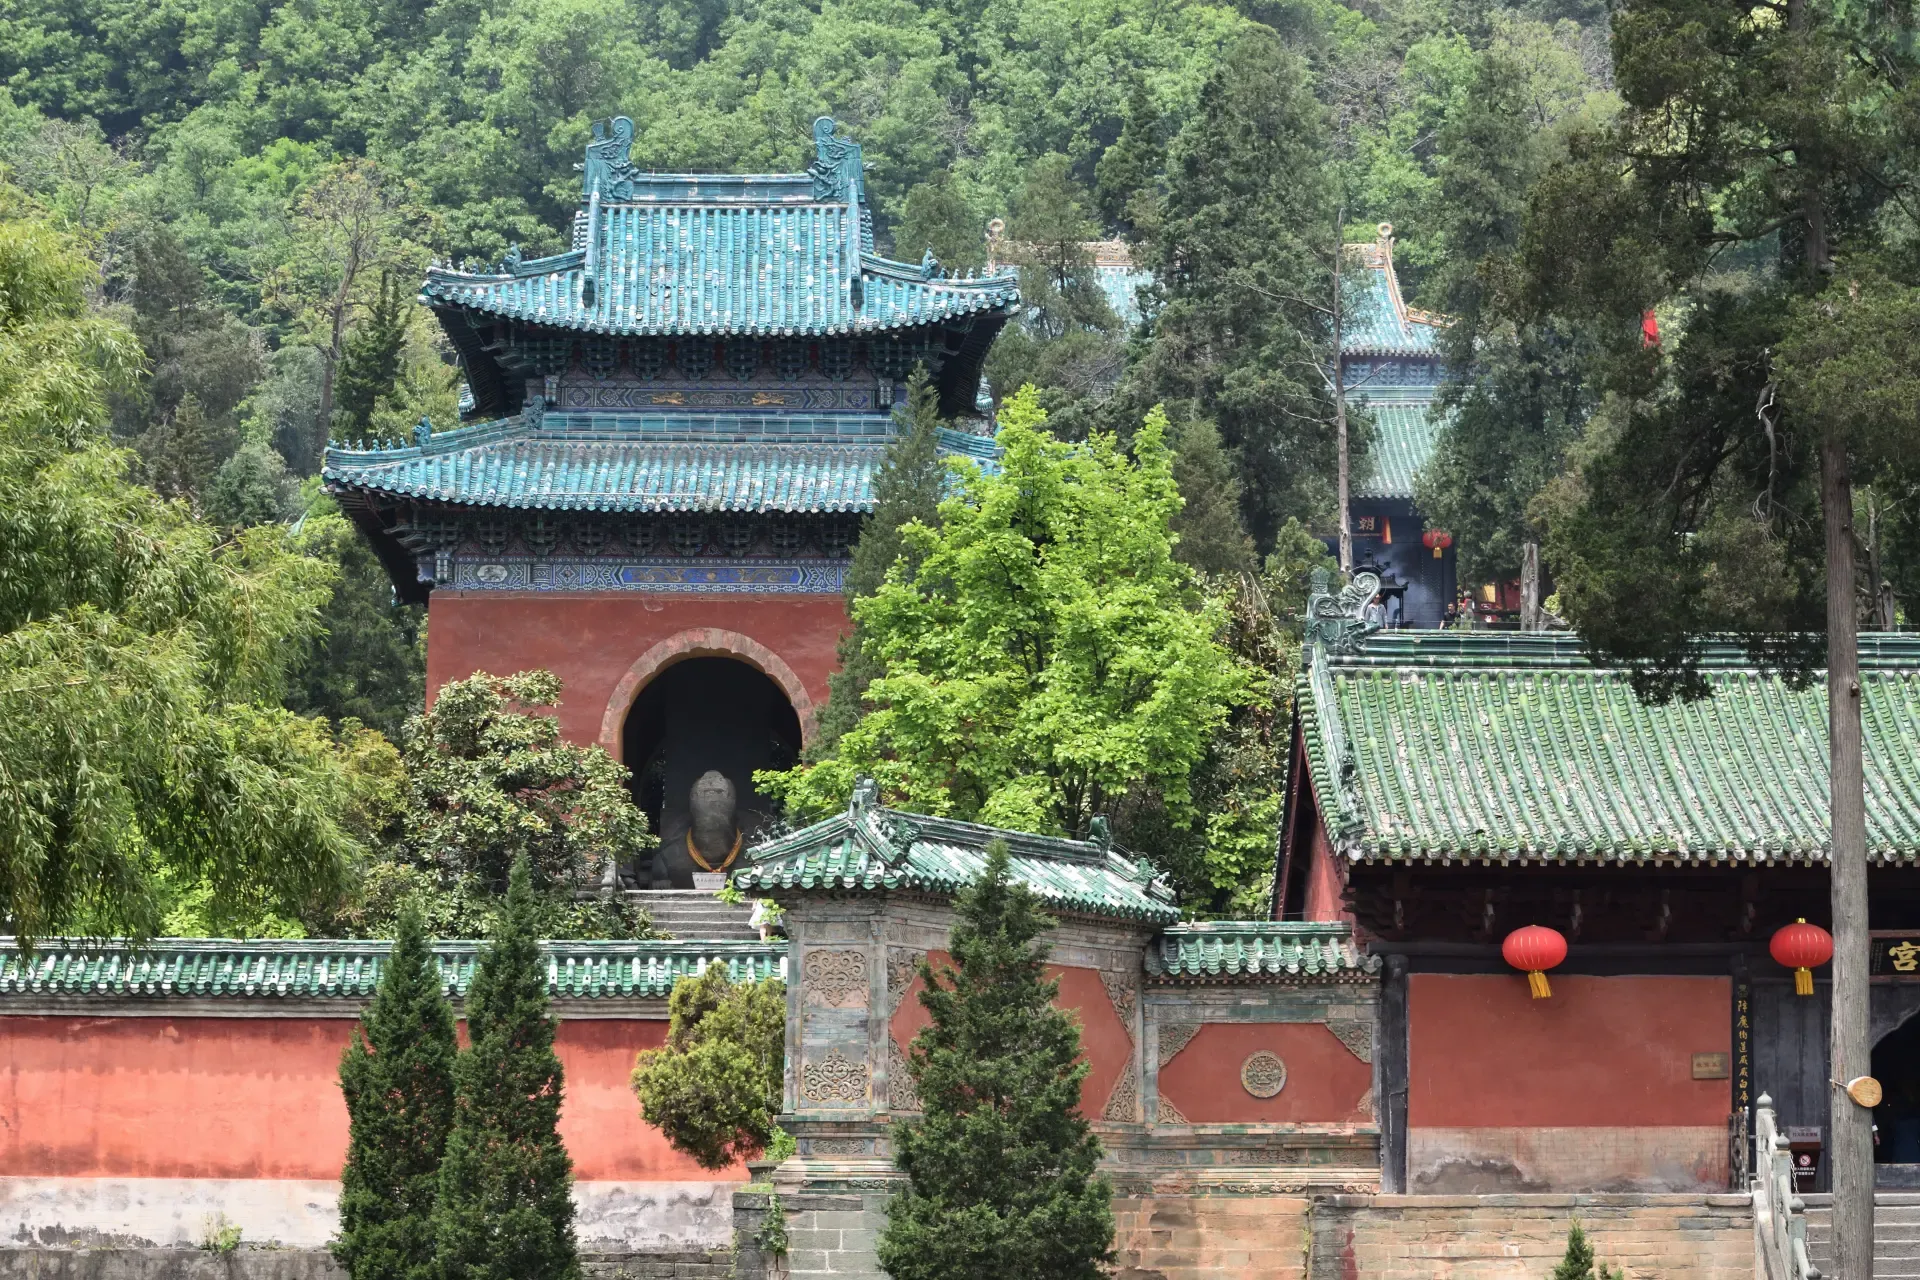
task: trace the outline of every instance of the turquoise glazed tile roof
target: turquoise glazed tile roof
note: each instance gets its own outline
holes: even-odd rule
[[[1365,398],[1364,403],[1373,425],[1370,453],[1373,468],[1367,478],[1354,487],[1357,497],[1412,500],[1417,476],[1432,455],[1441,418],[1430,398],[1398,398],[1383,394],[1381,399]]]
[[[1135,860],[1107,844],[1041,836],[880,808],[858,793],[848,810],[750,851],[747,864],[734,874],[734,883],[744,891],[770,894],[816,891],[915,891],[951,897],[976,876],[984,864],[986,844],[997,838],[1009,843],[1013,875],[1030,886],[1049,910],[1166,925],[1181,918],[1172,892],[1144,860]]]
[[[119,998],[283,998],[367,1000],[375,993],[390,946],[386,941],[178,939],[169,937],[138,946],[122,942],[41,941],[28,957],[9,939],[0,939],[0,997],[45,996]],[[665,998],[678,978],[724,962],[735,981],[785,976],[787,951],[783,944],[715,941],[555,941],[542,944],[549,996],[569,1000]],[[463,999],[471,983],[483,943],[468,941],[436,943],[434,951],[447,995]]]
[[[1349,632],[1348,653],[1315,641],[1297,688],[1298,723],[1314,795],[1335,848],[1355,860],[1500,863],[1561,862],[1693,864],[1820,863],[1827,857],[1827,712],[1823,682],[1799,690],[1753,666],[1736,646],[1709,646],[1702,664],[1712,697],[1657,706],[1639,701],[1626,670],[1592,665],[1575,635],[1437,631]],[[1878,863],[1913,861],[1920,850],[1920,635],[1867,634],[1861,640],[1869,856]]]
[[[500,508],[566,511],[794,513],[863,512],[872,509],[872,480],[883,461],[891,427],[885,415],[858,414],[761,417],[738,415],[683,418],[548,413],[534,422],[521,418],[436,433],[419,445],[374,449],[328,448],[322,476],[333,485],[420,500]],[[943,451],[991,464],[993,441],[943,429]]]
[[[596,128],[585,159],[581,209],[570,253],[528,261],[513,253],[494,271],[476,272],[436,265],[426,278],[421,297],[427,303],[554,328],[614,335],[816,335],[873,333],[931,325],[981,312],[1011,313],[1019,304],[1016,273],[1000,272],[977,279],[950,279],[930,257],[915,265],[891,261],[874,254],[861,149],[824,117],[814,123],[815,162],[805,174],[721,175],[664,174],[642,171],[632,163],[633,122],[622,116]]]
[[[1150,979],[1168,983],[1371,981],[1380,969],[1380,958],[1364,955],[1354,941],[1350,926],[1344,923],[1244,921],[1181,924],[1164,930],[1149,946],[1144,959]]]
[[[1381,237],[1376,243],[1347,245],[1348,253],[1367,272],[1361,298],[1344,319],[1341,348],[1346,355],[1437,356],[1439,352],[1438,334],[1447,322],[1441,317],[1405,305],[1391,258],[1391,225],[1381,224]]]

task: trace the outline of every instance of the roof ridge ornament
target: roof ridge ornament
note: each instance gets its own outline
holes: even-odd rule
[[[583,171],[583,200],[598,192],[608,199],[622,200],[631,198],[634,192],[633,183],[639,172],[631,162],[630,154],[636,126],[630,117],[616,116],[608,122],[593,121],[592,138],[585,150],[585,162],[577,167]]]
[[[1330,654],[1352,654],[1360,651],[1364,637],[1380,629],[1383,623],[1379,610],[1371,606],[1381,587],[1378,574],[1365,571],[1357,573],[1336,595],[1331,589],[1329,575],[1325,569],[1315,569],[1304,618],[1307,644],[1319,643]]]
[[[814,121],[813,132],[817,159],[806,169],[813,182],[814,199],[822,202],[843,202],[853,205],[864,204],[863,180],[864,168],[861,145],[850,138],[837,135],[837,122],[830,116],[823,115]]]

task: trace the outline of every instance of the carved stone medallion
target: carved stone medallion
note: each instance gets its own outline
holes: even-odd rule
[[[1163,1068],[1195,1038],[1201,1029],[1202,1024],[1198,1022],[1162,1022],[1158,1030],[1158,1066]]]
[[[859,1103],[867,1099],[870,1077],[866,1064],[849,1061],[838,1048],[833,1048],[821,1059],[806,1064],[802,1073],[802,1093],[810,1101],[824,1103],[834,1102]]]
[[[866,958],[864,952],[857,950],[812,950],[807,953],[803,966],[803,989],[806,1003],[827,1005],[833,1007],[864,1007],[867,1002],[868,987]]]
[[[1250,1055],[1243,1063],[1240,1074],[1241,1083],[1248,1094],[1257,1098],[1270,1098],[1280,1093],[1286,1084],[1287,1074],[1285,1064],[1278,1056],[1269,1051],[1261,1050]]]

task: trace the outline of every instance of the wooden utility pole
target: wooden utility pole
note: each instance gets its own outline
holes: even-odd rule
[[[1852,1101],[1842,1085],[1870,1072],[1868,905],[1863,770],[1861,687],[1859,677],[1852,490],[1846,442],[1838,428],[1829,427],[1823,439],[1821,458],[1822,509],[1826,544],[1830,782],[1830,891],[1834,953],[1831,977],[1829,1151],[1832,1191],[1832,1224],[1837,1280],[1871,1280],[1873,1263],[1874,1173],[1870,1111]]]

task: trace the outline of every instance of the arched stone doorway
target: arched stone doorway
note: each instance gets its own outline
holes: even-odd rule
[[[696,865],[686,851],[690,824],[689,797],[696,780],[712,769],[732,782],[738,801],[738,824],[743,844],[749,843],[778,816],[778,803],[753,788],[755,770],[788,768],[797,761],[802,742],[802,719],[783,689],[767,674],[737,657],[700,655],[686,657],[659,668],[633,698],[621,726],[620,755],[631,770],[634,797],[662,844],[648,865],[634,868],[634,879],[641,888],[692,888]],[[702,849],[701,853],[712,862],[730,851]]]

